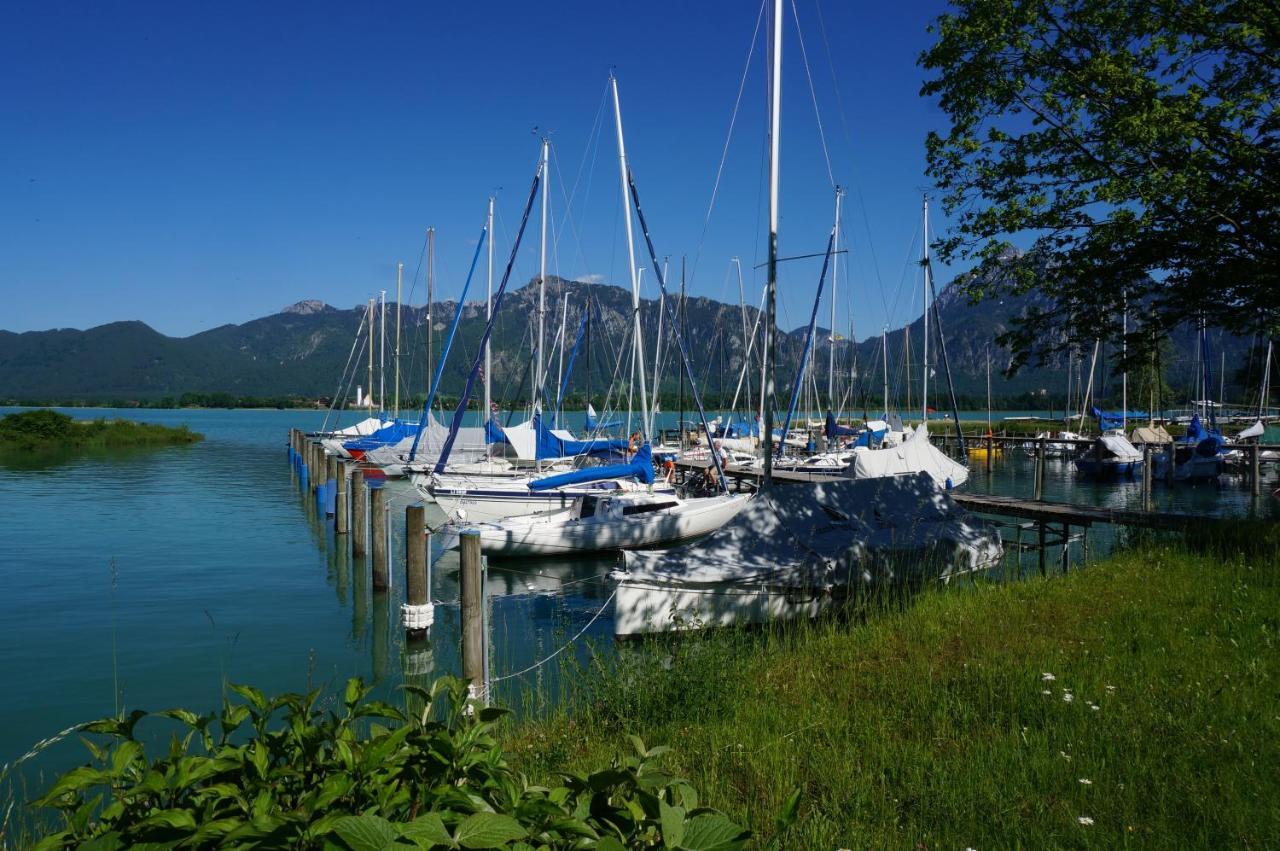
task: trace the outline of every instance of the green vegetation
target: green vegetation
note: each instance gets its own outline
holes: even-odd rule
[[[1280,677],[1280,532],[1273,523],[1200,533],[1184,545],[1153,541],[1069,576],[922,594],[901,611],[892,606],[861,623],[828,622],[759,634],[728,632],[662,642],[624,654],[620,663],[577,672],[589,695],[564,712],[519,728],[512,745],[524,770],[539,778],[563,767],[595,763],[633,735],[674,746],[666,765],[702,789],[707,802],[754,830],[764,847],[815,848],[1264,847],[1280,833],[1280,715],[1275,710]],[[772,818],[798,790],[801,802],[795,825],[779,830]]]
[[[943,209],[952,216],[950,233],[937,244],[942,261],[977,260],[977,273],[961,285],[975,298],[1037,292],[1049,302],[1015,318],[1012,329],[998,338],[1022,364],[1032,352],[1063,351],[1079,340],[1119,340],[1122,308],[1129,305],[1128,354],[1141,365],[1153,345],[1182,323],[1204,321],[1238,335],[1274,333],[1280,301],[1280,227],[1280,185],[1272,178],[1280,159],[1274,104],[1280,85],[1280,22],[1274,4],[1243,0],[1153,0],[1133,4],[1102,0],[957,0],[933,27],[938,39],[919,59],[928,76],[921,93],[935,98],[950,121],[942,133],[930,132],[926,141],[929,174],[943,193]],[[1035,249],[1014,260],[1011,243],[1034,233]],[[1004,287],[988,275],[1007,272]]]
[[[0,453],[35,453],[162,446],[194,443],[204,438],[185,426],[174,427],[126,420],[105,420],[80,421],[56,411],[43,409],[9,414],[0,419]]]
[[[511,767],[494,738],[494,725],[504,710],[488,708],[468,714],[467,685],[447,677],[427,689],[405,686],[418,708],[411,712],[368,699],[369,688],[354,679],[347,684],[340,711],[323,711],[320,691],[269,698],[251,687],[229,686],[243,700],[225,701],[221,712],[202,715],[176,708],[151,717],[142,712],[83,725],[84,733],[108,737],[104,745],[85,740],[94,761],[60,776],[36,804],[60,810],[65,825],[33,845],[37,849],[91,846],[98,848],[153,847],[328,848],[364,851],[422,848],[585,848],[608,849],[663,847],[730,851],[743,846],[749,834],[717,812],[700,806],[695,789],[656,767],[664,748],[648,749],[636,739],[624,748],[636,754],[589,774],[564,774],[546,786],[533,786]],[[150,758],[134,732],[147,717],[180,727],[164,754]]]

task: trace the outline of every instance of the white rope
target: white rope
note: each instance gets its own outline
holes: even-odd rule
[[[608,607],[616,595],[617,589],[615,589],[606,601],[581,630],[571,639],[554,652],[535,664],[516,672],[491,679],[490,684],[520,676],[534,670],[550,661],[576,642],[599,618]]]

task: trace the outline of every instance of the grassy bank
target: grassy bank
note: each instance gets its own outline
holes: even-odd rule
[[[1274,524],[1185,544],[1151,543],[1069,576],[924,594],[901,609],[875,613],[862,623],[829,623],[771,634],[731,633],[667,643],[658,653],[626,652],[621,666],[579,672],[593,696],[566,713],[515,729],[510,747],[535,779],[574,766],[596,764],[635,734],[650,743],[672,745],[665,765],[701,789],[705,801],[754,831],[762,847],[812,848],[1193,847],[1270,847],[1280,835],[1280,561]],[[797,789],[801,795],[798,821],[780,832],[774,818]]]
[[[185,426],[173,427],[127,420],[96,419],[91,421],[79,420],[53,410],[35,410],[11,414],[0,418],[0,453],[39,453],[146,447],[189,444],[202,440],[203,436]]]

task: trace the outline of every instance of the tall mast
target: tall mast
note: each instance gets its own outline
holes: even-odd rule
[[[743,342],[744,352],[748,352],[750,348],[750,341],[753,335],[749,329],[748,314],[745,302],[745,292],[740,259],[736,256],[730,259],[736,267],[738,282],[740,305],[743,328]],[[750,382],[746,381],[747,397],[746,406],[748,410],[752,409],[750,393]],[[743,368],[745,372],[748,366],[746,357],[744,355]],[[735,394],[735,406],[736,404],[736,392]]]
[[[1127,289],[1122,295],[1122,358],[1124,365],[1122,372],[1122,431],[1127,431]]]
[[[434,227],[429,227],[427,233],[427,307],[426,312],[427,326],[426,343],[427,347],[426,356],[426,378],[428,386],[428,395],[434,374],[433,339],[433,329],[434,323],[432,314],[434,297]]]
[[[494,237],[493,233],[494,199],[491,195],[488,200],[488,209],[486,223],[486,228],[488,236],[488,257],[486,301],[486,324],[492,317],[492,295],[494,264]],[[489,340],[486,339],[484,351],[484,405],[482,413],[482,421],[491,416],[491,384],[490,380],[491,366],[491,352]]]
[[[887,324],[882,331],[882,358],[883,380],[883,397],[885,418],[887,422],[889,414],[889,401],[888,378],[887,355],[888,351],[887,346]]]
[[[557,403],[556,414],[558,428],[562,425],[560,421],[560,390],[563,386],[564,376],[564,366],[565,352],[567,345],[567,314],[569,299],[568,293],[563,293],[562,298],[562,320],[559,332],[560,340],[558,365],[557,394]]]
[[[986,355],[986,373],[987,391],[988,435],[992,434],[992,410],[991,387],[991,355],[990,344],[988,344]]]
[[[839,248],[841,217],[841,202],[844,191],[842,187],[837,186],[835,190],[835,233],[833,245],[830,326],[830,338],[827,393],[828,405],[835,408],[835,368],[836,346],[836,322]]]
[[[398,263],[397,270],[396,322],[394,358],[394,412],[398,419],[400,411],[400,402],[399,398],[400,388],[401,325],[402,282],[404,263]]]
[[[386,320],[387,316],[386,299],[386,290],[382,290],[380,301],[381,307],[380,328],[379,367],[379,404],[384,414],[386,410],[385,401],[385,378]]]
[[[1263,377],[1262,386],[1260,390],[1259,411],[1258,417],[1261,419],[1265,416],[1266,402],[1268,401],[1270,378],[1270,370],[1273,340],[1269,337],[1263,368]]]
[[[649,433],[653,435],[656,424],[656,416],[660,401],[661,376],[660,372],[663,335],[663,324],[665,305],[665,288],[659,291],[658,320],[656,332],[653,377],[654,405],[650,415]],[[664,268],[661,280],[666,281],[666,269]]]
[[[769,229],[767,263],[767,287],[765,332],[764,417],[764,465],[762,487],[771,487],[773,459],[773,408],[774,384],[771,372],[775,351],[776,293],[777,287],[780,132],[783,5],[782,0],[774,0],[773,24],[773,42],[771,80],[769,181]]]
[[[688,340],[687,329],[686,272],[685,256],[683,254],[681,259],[680,300],[680,307],[679,312],[681,327],[681,335]],[[684,370],[679,370],[679,409],[677,426],[681,436],[681,444],[683,448],[684,436],[685,384]]]
[[[549,182],[549,140],[544,136],[541,151],[543,180],[541,203],[541,225],[539,275],[539,293],[537,325],[536,357],[534,367],[533,406],[535,410],[539,407],[543,371],[545,324],[546,243],[548,222]]]
[[[927,194],[923,199],[923,231],[922,258],[923,300],[924,310],[923,323],[922,364],[922,423],[928,420],[928,390],[929,368],[928,358],[929,340],[929,299],[927,266],[929,261],[928,210]]]
[[[633,227],[628,185],[628,172],[617,82],[616,78],[611,73],[610,80],[614,105],[616,134],[618,148],[621,196],[626,229],[626,237],[632,293],[634,361],[640,367],[635,371],[639,379],[641,410],[640,422],[643,430],[648,427],[649,409],[643,359],[643,348],[640,309],[640,294],[633,240]]]
[[[368,349],[367,386],[365,402],[371,416],[373,411],[373,396],[372,391],[374,379],[374,350],[375,328],[375,299],[369,298],[367,312],[368,318]]]

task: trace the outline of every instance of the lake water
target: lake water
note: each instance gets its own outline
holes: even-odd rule
[[[393,588],[386,594],[370,592],[368,563],[355,559],[299,489],[285,456],[288,428],[316,429],[325,420],[323,411],[104,411],[69,409],[77,417],[116,416],[194,428],[207,438],[194,446],[57,460],[32,460],[0,467],[0,674],[10,686],[0,706],[0,765],[13,760],[40,738],[123,707],[155,710],[179,705],[203,711],[219,705],[224,679],[250,683],[272,692],[343,683],[351,675],[376,681],[386,698],[406,677],[458,672],[457,553],[444,553],[433,569],[432,597],[439,601],[431,642],[406,649],[398,611],[403,598],[403,507],[415,498],[408,485],[391,483]],[[608,600],[611,557],[570,562],[493,562],[490,567],[491,674],[500,678],[545,658],[590,623]],[[1216,486],[1156,488],[1157,504],[1170,509],[1233,514],[1275,513],[1275,499],[1253,500],[1238,482]],[[1066,462],[1048,461],[1045,497],[1082,503],[1137,505],[1137,484],[1092,485],[1075,478]],[[1022,452],[998,458],[989,477],[977,462],[968,488],[974,492],[1030,495],[1033,464]],[[554,665],[502,682],[499,697],[513,701],[523,689],[555,693]],[[36,760],[34,771],[59,769],[83,757],[78,745],[65,744]],[[607,608],[586,630],[584,638],[608,645],[613,631]],[[429,523],[443,519],[433,507]]]

